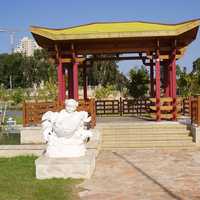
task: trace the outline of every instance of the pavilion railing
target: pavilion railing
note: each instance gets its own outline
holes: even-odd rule
[[[200,126],[200,96],[193,96],[195,97],[191,97],[191,123],[193,124],[197,124],[195,125]]]
[[[183,115],[187,116],[191,116],[191,101],[192,97],[184,97],[186,98],[182,98],[182,111]]]
[[[139,116],[144,118],[155,119],[157,118],[157,113],[156,98],[150,98],[144,97],[146,98],[132,99],[124,99],[120,98],[119,100],[96,100],[95,104],[96,106],[96,115],[99,116]],[[161,97],[160,100],[160,119],[169,119],[169,120],[173,119],[174,111],[175,108],[176,110],[176,117],[178,117],[182,114],[183,114],[189,113],[188,112],[189,105],[185,100],[183,105],[183,99],[178,97],[177,99],[176,97],[176,103],[174,108],[174,99],[169,97]],[[184,104],[184,108],[183,110],[183,106]],[[184,113],[183,112],[184,109]]]
[[[86,101],[82,100],[79,100],[79,105],[78,110],[85,110],[90,114],[92,118],[91,127],[94,127],[96,123],[96,115],[99,116],[138,116],[143,118],[156,119],[157,117],[157,113],[156,98],[126,99],[121,98],[118,100],[97,100],[91,99]],[[41,118],[44,113],[48,111],[59,111],[64,108],[64,105],[58,104],[58,102],[43,102],[36,101],[32,102],[24,102],[23,109],[23,126],[34,126],[41,123]],[[200,101],[199,97],[186,98],[188,99],[178,98],[176,100],[176,113],[178,118],[180,114],[187,115],[191,116],[192,122],[200,125],[200,110]],[[160,111],[161,119],[169,119],[169,120],[173,119],[173,114],[174,108],[173,103],[174,99],[170,98],[161,97],[160,100],[160,108],[159,106]]]
[[[99,116],[110,116],[108,115],[117,116],[131,116],[133,115],[138,116],[146,113],[148,109],[148,98],[132,99],[124,99],[120,98],[119,100],[96,100],[95,104],[96,106],[96,114]]]
[[[156,104],[157,100],[156,98],[149,98],[150,102],[149,107],[150,111],[149,112],[152,119],[165,119],[172,120],[174,117],[174,113],[178,118],[182,112],[182,99],[178,97],[175,99],[174,99],[171,97],[162,97],[159,99],[159,103],[160,101],[159,108]],[[160,112],[159,113],[159,117],[158,114],[158,108]],[[176,102],[175,105],[174,107],[174,102]]]
[[[23,107],[23,125],[24,127],[29,126],[35,126],[41,123],[41,119],[43,114],[48,111],[59,111],[63,109],[64,108],[64,104],[60,104],[57,102],[43,102],[36,101],[32,102],[24,102]],[[79,111],[87,111],[91,117],[92,118],[91,123],[91,127],[93,128],[96,124],[96,116],[95,105],[95,101],[94,99],[91,99],[87,100],[79,100],[79,105],[77,109]]]

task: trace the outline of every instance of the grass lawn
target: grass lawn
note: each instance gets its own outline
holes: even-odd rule
[[[21,157],[7,158],[0,158],[0,200],[72,200],[79,199],[77,194],[77,190],[75,187],[76,184],[80,183],[80,180],[66,179],[68,180],[61,179],[39,180],[35,179],[35,166],[34,162],[37,157],[31,156],[19,156]]]

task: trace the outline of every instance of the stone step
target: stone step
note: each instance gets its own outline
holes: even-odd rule
[[[186,135],[190,135],[190,131],[188,130],[166,130],[168,129],[162,130],[149,130],[151,129],[147,130],[143,131],[144,130],[125,129],[121,129],[115,130],[109,129],[111,130],[102,130],[102,134],[103,136],[108,135],[150,135],[148,134],[153,135],[162,135],[175,134]]]
[[[115,128],[113,129],[124,128],[134,128],[143,129],[156,128],[154,129],[161,128],[170,128],[185,129],[188,127],[184,124],[176,123],[154,123],[156,122],[150,123],[132,123],[128,122],[130,123],[107,123],[97,124],[97,126],[95,127],[102,129],[100,128],[106,129]]]
[[[158,139],[148,139],[150,140],[146,139],[142,138],[143,139],[128,140],[129,139],[125,140],[107,140],[102,141],[102,145],[106,145],[125,144],[129,145],[129,144],[144,143],[142,142],[147,143],[145,142],[150,143],[155,143],[153,142],[157,143],[162,142],[160,143],[175,142],[192,142],[192,138],[188,137],[188,138],[179,139],[181,138],[175,139],[164,139],[166,140]]]
[[[110,147],[112,148],[108,147],[102,147],[102,151],[110,151],[114,152],[112,151],[123,150],[145,150],[152,149],[167,150],[171,150],[184,149],[182,150],[187,149],[198,149],[199,151],[199,147],[198,147],[194,145],[189,146],[191,145],[187,146],[166,146],[150,147]]]
[[[138,142],[134,142],[126,143],[128,142],[112,143],[102,143],[101,149],[107,149],[124,148],[150,148],[169,147],[182,147],[180,148],[188,147],[193,147],[197,146],[191,141],[152,141],[142,141]]]
[[[111,135],[105,135],[102,137],[102,141],[104,142],[113,141],[138,141],[136,140],[145,141],[157,141],[174,140],[192,140],[192,137],[191,137],[187,135],[126,135],[128,136],[120,135],[113,136]]]

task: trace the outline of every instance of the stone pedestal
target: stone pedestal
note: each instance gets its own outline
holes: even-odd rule
[[[75,178],[79,179],[80,178],[89,179],[93,173],[93,172],[95,168],[95,164],[96,152],[88,150],[85,156],[77,158],[49,158],[43,155],[35,161],[36,169],[36,178],[39,179],[62,178]]]
[[[196,126],[197,125],[192,125],[191,128],[193,139],[195,143],[200,143],[200,127]]]

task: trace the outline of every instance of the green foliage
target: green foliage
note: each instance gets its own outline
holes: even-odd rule
[[[177,66],[177,83],[179,94],[179,95],[187,97],[193,95],[195,95],[200,94],[200,57],[193,62],[193,68],[192,72],[188,73],[187,74],[186,68],[182,68],[179,66]]]
[[[116,89],[122,90],[125,84],[126,86],[127,78],[121,73],[120,73],[118,68],[119,68],[116,62],[116,61],[111,60],[107,59],[109,60],[104,60],[94,61],[92,66],[89,70],[88,68],[88,77],[89,85],[101,85],[105,87],[107,85],[114,85],[118,88]],[[97,57],[100,59],[103,59],[110,56],[102,55]]]
[[[80,183],[80,180],[64,179],[37,180],[35,177],[35,161],[36,157],[30,156],[23,157],[5,158],[0,158],[0,199],[5,200],[48,200],[53,200],[57,199],[62,200],[73,200],[78,199],[77,190],[75,187],[76,184]]]
[[[55,100],[57,96],[57,85],[49,81],[48,81],[42,86],[44,87],[39,87],[37,90],[37,97],[35,98],[42,100]]]
[[[11,99],[15,105],[19,104],[20,103],[24,100],[25,96],[24,98],[25,93],[23,89],[22,88],[18,88],[14,90],[13,90],[11,95]]]
[[[45,83],[45,87],[48,92],[48,97],[53,100],[56,100],[57,94],[58,93],[57,90],[57,86],[54,82],[50,81],[48,81]]]
[[[185,97],[187,97],[191,95],[192,93],[192,80],[193,82],[191,74],[187,74],[186,70],[184,69],[182,70],[178,65],[177,75],[178,81],[177,79],[177,84],[179,92],[179,95]]]
[[[132,97],[137,98],[144,97],[148,90],[148,83],[149,83],[146,72],[144,67],[143,66],[139,69],[134,68],[130,70],[129,75],[130,81],[129,79],[128,87],[129,93]]]
[[[0,86],[0,101],[8,101],[9,97],[8,90],[7,91],[3,85],[2,83]]]
[[[106,85],[108,86],[97,88],[99,89],[96,89],[95,93],[95,97],[98,99],[102,99],[106,98],[111,94],[114,92],[115,88],[115,87],[111,85]]]
[[[34,83],[39,84],[42,80],[45,81],[49,81],[49,80],[55,83],[56,81],[56,68],[54,64],[48,59],[48,57],[47,53],[43,50],[36,50],[33,56],[27,57],[19,53],[10,54],[0,54],[0,84],[4,84],[5,88],[10,88],[10,80],[11,78],[13,88],[21,87],[22,88],[27,88],[32,87]]]

